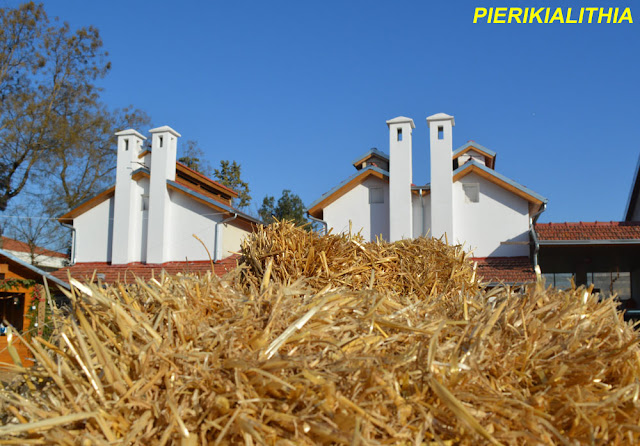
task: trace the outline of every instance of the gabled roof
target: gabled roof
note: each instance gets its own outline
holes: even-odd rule
[[[537,234],[540,244],[572,244],[581,243],[588,244],[599,243],[601,244],[640,243],[640,222],[576,222],[554,223],[539,223],[535,225],[535,230]]]
[[[31,254],[31,249],[27,243],[6,237],[2,236],[2,243],[0,246],[1,250],[25,253]],[[67,255],[63,253],[49,250],[41,247],[34,247],[34,253],[37,255],[60,258],[67,258]]]
[[[635,169],[634,176],[629,195],[628,199],[625,213],[624,218],[627,222],[632,220],[636,205],[640,200],[637,195],[640,193],[640,155]]]
[[[368,178],[372,176],[388,181],[389,173],[375,166],[367,166],[367,167],[359,171],[345,180],[329,191],[321,196],[319,199],[312,203],[308,209],[308,213],[315,218],[322,218],[322,212],[324,208],[354,188]]]
[[[470,141],[465,144],[452,152],[452,159],[456,159],[462,155],[470,151],[475,151],[485,156],[485,162],[488,167],[495,170],[495,161],[497,154],[493,151],[479,144],[474,141]]]
[[[18,258],[12,254],[0,248],[0,258],[3,257],[10,262],[24,269],[26,269],[34,275],[46,278],[49,281],[67,289],[69,289],[69,285],[65,282],[33,265]]]
[[[375,148],[373,148],[363,155],[355,159],[352,163],[353,166],[357,168],[357,166],[373,156],[377,156],[387,161],[388,163],[389,159],[389,156],[385,153]]]
[[[113,196],[115,191],[115,184],[103,190],[93,197],[84,201],[73,209],[62,215],[63,216],[58,217],[58,221],[64,223],[68,223],[78,216],[86,212],[96,206],[100,204]]]
[[[145,280],[160,276],[163,271],[173,275],[180,273],[195,274],[205,274],[211,271],[211,261],[186,261],[182,262],[169,262],[161,264],[145,264],[137,262],[115,265],[103,262],[96,262],[78,263],[72,266],[56,271],[52,274],[65,281],[70,276],[81,281],[99,280],[105,283],[121,282],[126,283],[135,283],[135,277]],[[236,267],[240,256],[236,254],[214,263],[214,271],[216,275],[220,276]]]
[[[548,199],[510,179],[483,165],[474,160],[470,160],[453,172],[453,180],[454,182],[471,173],[475,173],[484,178],[514,193],[524,199],[532,203],[540,205],[548,202]]]
[[[474,149],[479,152],[481,152],[487,156],[496,157],[497,153],[481,145],[474,141],[468,141],[467,143],[460,147],[454,150],[452,154],[454,159],[470,149]]]
[[[231,199],[237,197],[238,193],[231,189],[217,182],[212,180],[180,163],[176,163],[176,181],[167,180],[168,185],[172,186],[196,198],[221,209],[228,212],[237,214],[242,218],[254,223],[260,223],[259,221],[235,209],[229,205]],[[58,221],[65,223],[73,222],[73,219],[105,201],[113,196],[115,192],[115,184],[87,200],[58,218]],[[133,181],[143,177],[150,178],[150,173],[147,168],[143,167],[135,170],[131,174]]]

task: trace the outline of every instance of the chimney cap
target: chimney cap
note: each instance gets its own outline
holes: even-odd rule
[[[127,136],[132,135],[137,137],[143,140],[146,140],[147,138],[134,129],[126,129],[128,130],[123,130],[115,133],[115,136]]]
[[[429,127],[431,122],[440,121],[450,120],[453,127],[454,125],[455,127],[455,121],[454,117],[445,113],[437,113],[426,118]]]
[[[410,124],[412,129],[415,129],[415,125],[413,120],[410,118],[402,116],[400,116],[386,121],[386,122],[389,127],[393,124],[411,123]]]
[[[150,130],[148,131],[153,134],[156,133],[163,133],[167,132],[177,137],[181,137],[181,135],[176,131],[170,127],[165,125],[165,126],[158,127]]]

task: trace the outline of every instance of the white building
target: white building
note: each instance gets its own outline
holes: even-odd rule
[[[214,261],[219,262],[238,252],[242,238],[260,222],[232,208],[232,199],[238,197],[236,192],[176,162],[178,139],[181,135],[167,125],[151,130],[151,150],[145,149],[143,143],[146,137],[132,129],[118,132],[117,151],[116,184],[58,218],[61,223],[73,226],[74,234],[71,274],[84,276],[96,271],[100,277],[107,281],[116,279],[115,274],[121,275],[129,272],[144,276],[149,274],[151,269],[172,271],[206,269],[211,255]],[[66,269],[55,273],[66,279]]]
[[[32,246],[25,242],[2,236],[0,239],[0,247],[5,253],[9,254],[22,261],[30,264],[46,272],[54,271],[68,265],[67,255],[59,252],[53,251],[37,246]]]
[[[428,235],[465,246],[476,258],[483,259],[494,269],[507,264],[505,274],[496,273],[492,279],[516,283],[534,277],[529,257],[532,250],[531,233],[532,225],[546,206],[547,199],[495,171],[496,153],[474,142],[469,142],[453,151],[452,132],[455,122],[453,116],[440,113],[427,118],[430,136],[431,183],[421,186],[412,184],[412,131],[415,127],[412,118],[400,117],[387,121],[390,134],[389,156],[375,149],[356,159],[353,164],[357,172],[311,205],[308,211],[310,216],[322,220],[336,232],[360,231],[366,239],[373,241],[378,237],[391,241]],[[514,269],[528,270],[517,277],[510,272]]]

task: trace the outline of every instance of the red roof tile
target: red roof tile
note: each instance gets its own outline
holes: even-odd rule
[[[537,279],[531,262],[528,256],[522,257],[499,257],[473,258],[472,260],[477,262],[477,275],[484,282],[494,283],[517,284],[533,282]]]
[[[535,225],[535,229],[539,240],[543,241],[548,240],[636,240],[640,239],[640,222],[616,222],[612,221],[610,222],[545,223]]]
[[[2,243],[0,244],[0,248],[9,251],[19,252],[26,253],[30,253],[31,250],[28,244],[17,240],[2,236]],[[34,247],[35,254],[39,255],[50,256],[48,257],[66,258],[67,256],[65,254],[58,252],[39,247]]]
[[[104,262],[95,262],[77,263],[72,266],[55,271],[51,274],[67,283],[69,274],[77,280],[91,280],[94,274],[103,282],[110,283],[119,281],[125,283],[134,283],[136,277],[146,280],[159,276],[163,270],[170,274],[187,273],[203,274],[211,270],[211,263],[207,261],[195,261],[191,262],[169,262],[161,264],[146,264],[138,262],[114,265]],[[240,255],[233,255],[214,263],[214,270],[217,275],[221,276],[236,267]]]

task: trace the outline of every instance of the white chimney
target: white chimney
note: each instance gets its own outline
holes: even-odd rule
[[[181,135],[170,127],[164,126],[150,130],[152,137],[149,197],[147,241],[147,254],[146,259],[147,263],[163,263],[170,260],[169,246],[168,239],[170,235],[169,221],[170,205],[170,198],[167,186],[167,180],[175,181],[176,173],[177,140]]]
[[[453,208],[452,151],[452,128],[455,124],[454,117],[443,113],[439,113],[426,118],[430,131],[431,190],[431,232],[433,237],[439,238],[446,234],[448,242],[452,244],[454,240],[453,225]]]
[[[136,212],[138,207],[137,190],[131,176],[132,172],[138,167],[138,156],[142,150],[142,143],[146,138],[135,130],[130,129],[114,133],[117,137],[117,154],[116,181],[114,201],[114,213],[111,260],[113,264],[125,264],[134,261],[134,255],[135,219],[139,217]]]
[[[405,117],[397,117],[386,122],[389,128],[390,134],[389,184],[389,207],[390,217],[389,236],[391,242],[407,238],[412,238],[412,207],[411,194],[412,172],[412,131],[415,127],[413,119]]]

